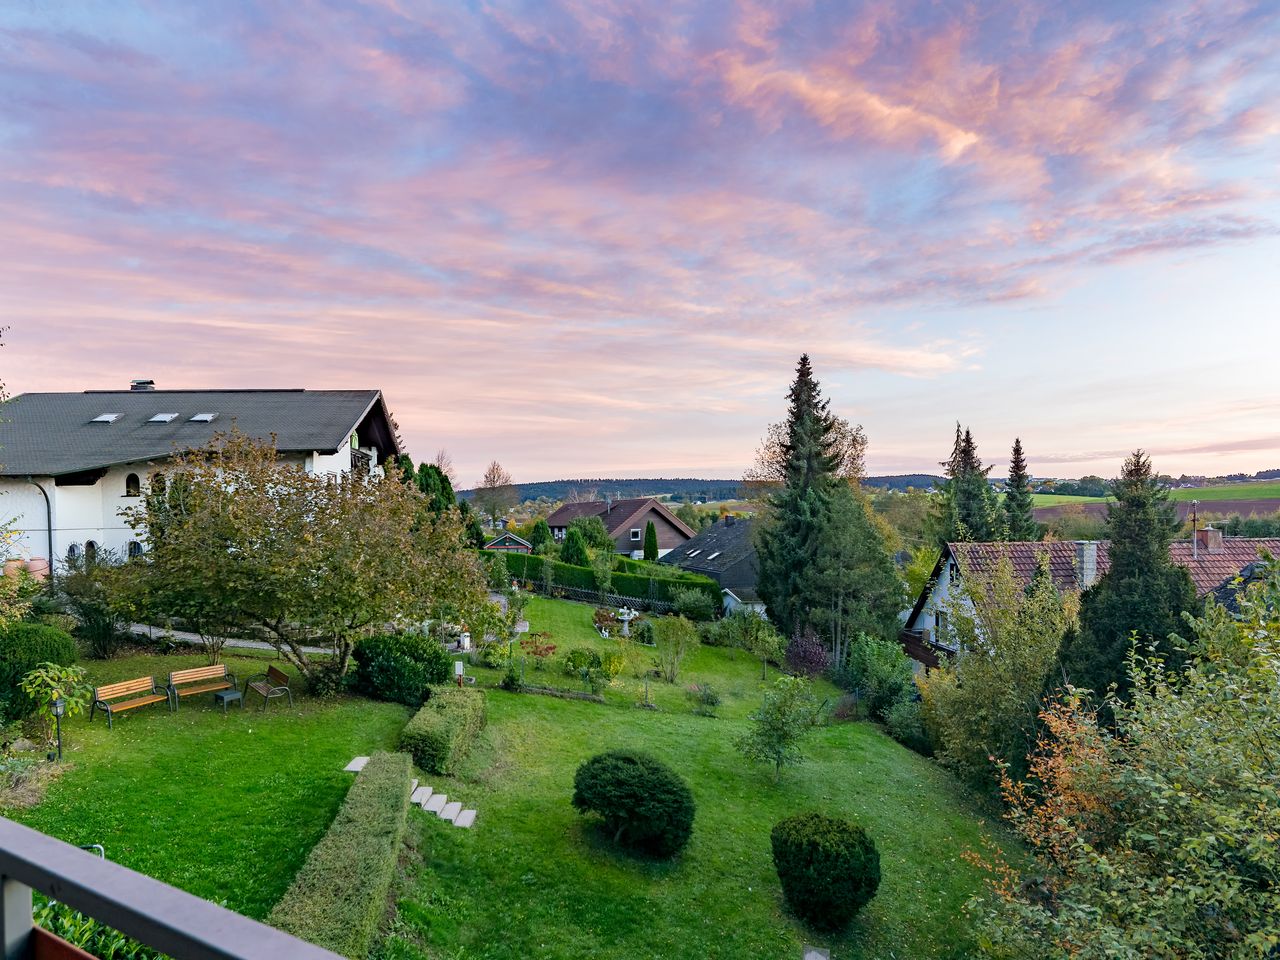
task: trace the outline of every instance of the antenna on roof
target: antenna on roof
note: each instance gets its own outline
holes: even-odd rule
[[[1198,500],[1193,499],[1191,502],[1192,518],[1192,532],[1193,560],[1198,560],[1198,546],[1197,525],[1198,515],[1197,511],[1198,505]]]

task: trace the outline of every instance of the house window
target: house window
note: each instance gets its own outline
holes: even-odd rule
[[[67,553],[67,558],[68,562],[75,562],[81,557],[81,549],[79,544],[73,543],[68,546]]]
[[[140,477],[135,473],[129,473],[125,479],[125,491],[124,496],[129,497],[136,497],[140,496]]]
[[[127,554],[130,559],[136,559],[142,555],[142,545],[137,541],[129,541],[127,548]]]
[[[95,563],[97,558],[97,545],[95,541],[89,540],[84,544],[84,557],[86,565]]]
[[[642,532],[640,528],[630,528],[630,538],[632,542],[638,542],[641,540]]]

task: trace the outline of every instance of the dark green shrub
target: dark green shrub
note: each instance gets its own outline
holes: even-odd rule
[[[693,621],[709,621],[713,619],[718,608],[715,600],[703,590],[684,586],[678,586],[673,589],[671,597],[677,614]]]
[[[33,920],[36,925],[101,960],[162,960],[163,955],[110,927],[55,900],[46,900],[33,910]]]
[[[118,556],[101,549],[92,561],[83,556],[65,561],[65,569],[54,581],[59,598],[77,620],[76,635],[81,641],[88,656],[97,659],[107,659],[118,653],[128,639],[120,613],[112,605],[113,592],[121,577],[129,573]]]
[[[674,856],[687,844],[691,836],[695,810],[693,796],[684,780],[667,766],[646,754],[629,751],[612,751],[595,756],[582,764],[576,774],[572,804],[580,813],[598,814],[615,843],[662,857]]]
[[[423,634],[406,632],[380,635],[363,639],[356,645],[353,655],[355,661],[354,686],[359,693],[375,699],[401,703],[414,707],[421,705],[430,686],[448,683],[452,672],[452,659],[439,641]]]
[[[399,855],[410,797],[410,761],[405,754],[380,753],[372,756],[351,787],[330,828],[312,850],[287,891],[269,915],[268,922],[279,929],[350,958],[366,958],[384,914]]]
[[[430,773],[451,774],[485,724],[485,696],[480,690],[443,686],[430,688],[428,700],[401,731],[398,747],[410,753],[419,768]]]
[[[65,666],[73,664],[77,657],[76,643],[67,632],[52,626],[27,622],[14,622],[0,632],[0,720],[9,721],[25,718],[34,712],[36,706],[19,688],[18,684],[25,675],[41,663],[50,662]]]
[[[815,813],[806,813],[787,818],[775,825],[771,836],[774,862],[785,898],[795,915],[817,928],[835,930],[845,927],[855,914],[875,895],[881,879],[879,856],[874,843],[861,827],[844,820]]]

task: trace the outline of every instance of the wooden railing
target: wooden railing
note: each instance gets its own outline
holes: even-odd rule
[[[33,890],[57,900],[177,960],[342,960],[335,954],[168,885],[9,820],[0,817],[0,960],[84,960],[88,955],[32,924]]]

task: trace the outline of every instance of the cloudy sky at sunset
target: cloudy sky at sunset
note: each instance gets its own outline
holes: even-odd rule
[[[972,425],[986,460],[1001,463],[1020,434],[1037,475],[1114,474],[1126,449],[1148,447],[1161,471],[1219,473],[1280,465],[1280,3],[1229,0],[797,3],[364,1],[83,3],[9,0],[0,7],[0,311],[8,327],[0,370],[10,392],[117,387],[147,375],[164,387],[382,387],[417,457],[448,447],[466,485],[496,456],[520,481],[575,476],[739,476],[769,419],[777,419],[797,355],[807,349],[838,413],[865,424],[873,473],[933,469],[947,452],[956,419]]]

